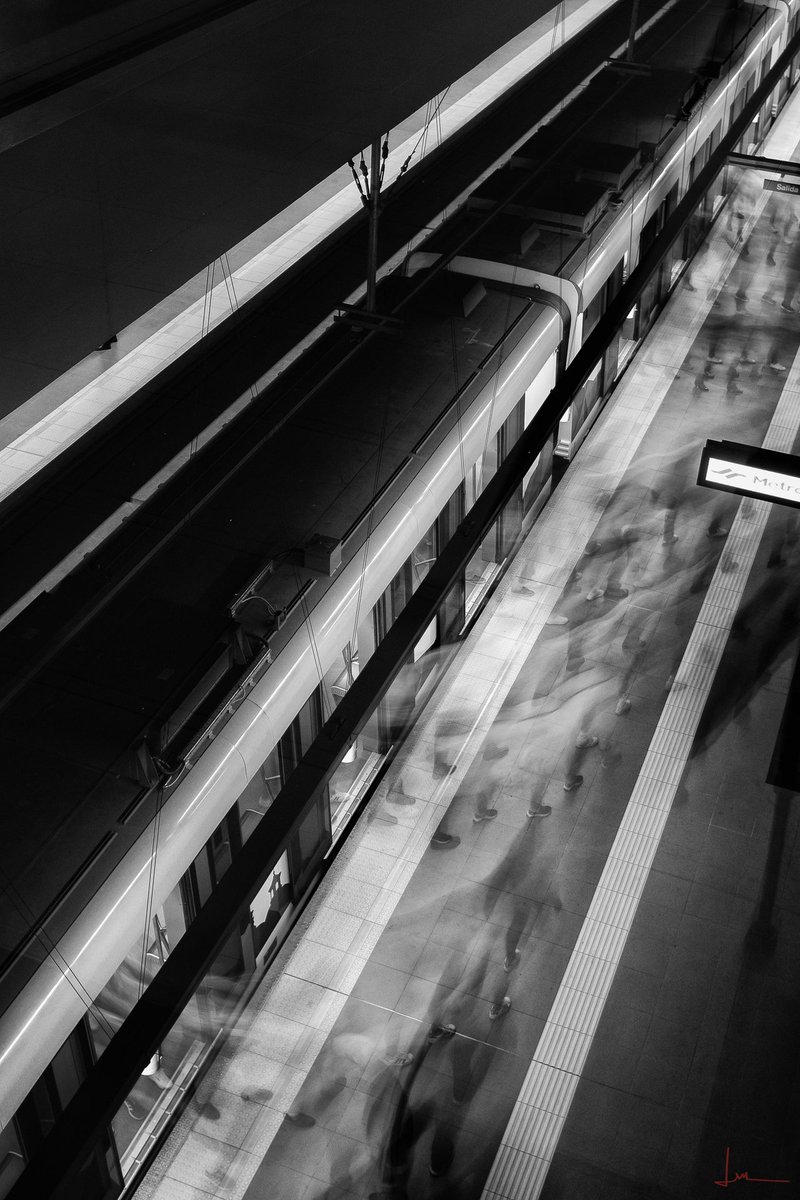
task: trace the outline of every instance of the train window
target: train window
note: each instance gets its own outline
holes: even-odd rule
[[[51,1065],[59,1101],[62,1107],[65,1107],[86,1075],[90,1064],[87,1059],[87,1049],[79,1044],[77,1030],[64,1044],[53,1059]]]
[[[216,886],[231,864],[234,856],[241,847],[241,836],[238,823],[238,810],[235,805],[233,810],[223,819],[214,831],[206,844],[195,859],[192,867],[197,908],[205,904]]]
[[[281,737],[279,745],[281,767],[284,781],[286,781],[314,740],[322,726],[322,698],[321,689],[317,688],[308,699],[290,726]]]
[[[320,796],[301,822],[293,839],[290,852],[290,862],[292,879],[295,895],[300,894],[307,885],[314,868],[323,856],[331,841],[328,805]]]
[[[4,1200],[13,1185],[22,1173],[25,1163],[21,1143],[13,1121],[0,1131],[0,1200]]]
[[[39,1079],[20,1108],[18,1114],[23,1141],[29,1158],[34,1153],[50,1132],[60,1111],[55,1084],[49,1066]]]
[[[279,748],[275,746],[238,799],[241,835],[243,844],[247,840],[263,816],[268,811],[282,787],[282,780]]]
[[[99,1059],[143,992],[149,984],[185,931],[188,919],[192,918],[198,907],[195,873],[190,870],[178,886],[172,890],[160,908],[154,912],[147,926],[146,935],[138,939],[95,1000],[87,1015],[87,1033],[95,1057]]]
[[[412,553],[412,585],[415,590],[427,575],[437,556],[437,533],[436,522],[433,523],[422,538]]]
[[[354,740],[331,779],[329,783],[331,826],[334,837],[341,832],[349,817],[372,779],[374,771],[380,760],[380,755],[375,752],[375,727],[370,723],[370,727]],[[339,659],[323,679],[323,695],[324,715],[328,717],[352,685],[359,672],[359,656],[352,642],[348,642],[342,651]]]
[[[439,552],[447,545],[455,530],[463,519],[465,509],[464,500],[464,485],[462,481],[455,490],[441,512],[437,520],[437,545]]]
[[[498,559],[504,559],[510,554],[521,531],[523,515],[523,487],[521,481],[505,506],[498,520]],[[524,395],[513,409],[502,425],[498,435],[498,451],[501,461],[505,459],[511,449],[519,439],[524,427],[524,414],[525,400]]]
[[[37,1151],[81,1083],[85,1079],[91,1064],[91,1057],[85,1025],[82,1020],[59,1050],[21,1106],[18,1113],[19,1129],[26,1155],[30,1158]]]
[[[537,510],[543,504],[550,492],[555,446],[555,435],[551,433],[544,446],[527,473],[523,481],[523,510],[526,515],[531,512]]]
[[[604,289],[602,287],[584,311],[583,326],[583,339],[585,340],[598,323],[602,315],[604,308]]]
[[[268,959],[277,943],[278,930],[282,920],[291,908],[293,897],[290,879],[288,856],[284,851],[262,887],[250,903],[250,912],[253,929],[253,949],[257,962],[263,962]]]
[[[384,637],[404,608],[413,591],[412,580],[412,562],[409,557],[404,563],[392,581],[380,598],[374,609],[375,619],[375,639],[378,644]]]
[[[500,461],[504,461],[511,449],[519,439],[524,427],[524,395],[514,407],[499,430],[498,451]]]
[[[230,827],[230,818],[226,817],[213,833],[209,843],[209,850],[213,865],[214,883],[217,884],[230,866],[234,851],[234,847]]]
[[[457,640],[465,622],[465,589],[463,575],[454,584],[440,608],[438,616],[439,644],[451,643]],[[440,550],[446,546],[464,516],[465,493],[463,481],[455,490],[437,519],[437,544]]]

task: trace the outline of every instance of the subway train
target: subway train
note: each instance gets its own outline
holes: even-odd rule
[[[54,1113],[103,1048],[234,857],[236,849],[277,794],[323,716],[327,716],[469,506],[504,449],[527,426],[760,81],[797,31],[800,0],[776,0],[724,51],[712,56],[702,75],[672,79],[671,111],[652,112],[652,134],[628,145],[609,142],[601,124],[590,138],[598,98],[616,97],[619,80],[653,82],[640,62],[611,63],[553,122],[532,134],[403,265],[398,274],[411,286],[426,279],[466,316],[488,288],[525,296],[525,309],[417,444],[405,463],[336,544],[317,545],[321,583],[281,606],[269,601],[265,581],[275,564],[245,584],[230,605],[244,637],[261,639],[264,651],[244,666],[237,689],[225,706],[200,726],[174,762],[143,761],[143,780],[162,796],[156,813],[64,931],[40,938],[44,951],[30,953],[16,996],[0,1016],[0,1198],[7,1193],[23,1166],[46,1095]],[[270,962],[409,721],[436,685],[446,647],[464,636],[503,568],[604,405],[613,401],[614,385],[689,261],[696,243],[736,189],[725,171],[624,323],[525,478],[513,506],[476,552],[475,564],[431,627],[422,632],[412,661],[366,728],[317,812],[288,833],[275,869],[214,968],[213,977],[169,1045],[153,1060],[108,1135],[108,1195],[133,1182],[138,1169],[220,1037],[220,1028]],[[753,150],[765,135],[800,74],[795,62],[756,116],[741,149]],[[567,159],[561,129],[580,134],[562,198],[553,200],[552,174]]]

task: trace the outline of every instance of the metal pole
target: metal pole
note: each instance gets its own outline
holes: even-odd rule
[[[378,221],[380,182],[381,142],[379,138],[372,142],[371,153],[369,211],[369,228],[366,311],[371,312],[376,312],[376,288],[378,261]]]
[[[626,61],[632,61],[634,57],[634,51],[637,21],[638,16],[639,0],[633,0],[632,6],[630,26],[626,54]]]

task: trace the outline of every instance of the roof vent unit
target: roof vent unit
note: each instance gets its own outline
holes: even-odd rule
[[[479,253],[479,257],[497,255],[503,257],[510,256],[525,256],[540,236],[540,228],[528,218],[506,214],[501,214],[477,236],[474,244]]]
[[[577,174],[578,180],[588,180],[607,185],[616,191],[622,191],[638,169],[640,161],[640,151],[632,146],[605,143],[584,143],[576,150]]]
[[[467,276],[458,275],[446,270],[442,275],[433,280],[430,286],[421,294],[419,304],[422,311],[445,317],[468,318],[488,294],[482,280]]]
[[[302,551],[303,557],[302,565],[307,569],[329,577],[333,576],[340,567],[342,562],[342,544],[340,539],[323,535],[317,534],[304,543]]]
[[[606,210],[609,188],[605,185],[589,181],[561,180],[552,177],[546,181],[541,182],[535,194],[531,193],[528,203],[528,211],[535,220],[575,231],[586,236]]]

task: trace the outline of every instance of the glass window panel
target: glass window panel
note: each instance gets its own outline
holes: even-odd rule
[[[291,866],[293,879],[299,888],[305,885],[307,874],[315,860],[319,858],[330,843],[330,834],[328,821],[327,802],[319,799],[301,823],[294,840]]]
[[[254,950],[258,961],[263,961],[277,941],[277,936],[282,919],[288,914],[292,907],[292,891],[289,872],[288,855],[284,852],[276,864],[269,877],[251,903],[251,915],[254,928]]]
[[[13,1185],[24,1169],[25,1161],[21,1144],[14,1123],[10,1124],[0,1131],[0,1200],[4,1200]]]
[[[239,798],[238,803],[242,841],[246,842],[258,823],[274,802],[282,786],[282,782],[279,751],[276,746],[271,752]]]
[[[412,554],[412,585],[415,591],[428,573],[436,559],[437,549],[436,522],[434,522],[422,538]]]
[[[66,1106],[85,1077],[86,1073],[86,1064],[82,1060],[78,1041],[79,1031],[75,1031],[67,1040],[57,1053],[52,1061],[51,1065],[59,1101],[62,1108]]]

